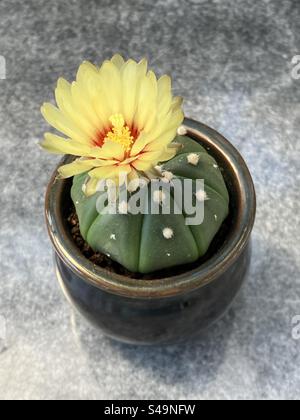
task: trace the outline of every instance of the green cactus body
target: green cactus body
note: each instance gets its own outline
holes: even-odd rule
[[[75,176],[71,193],[78,217],[82,236],[94,250],[105,254],[131,271],[145,274],[164,269],[194,262],[206,253],[212,241],[228,214],[229,210],[229,195],[221,172],[216,162],[199,143],[185,136],[179,136],[174,140],[182,146],[175,157],[162,166],[162,171],[167,171],[182,182],[186,179],[196,180],[203,179],[205,184],[204,221],[198,225],[187,225],[186,220],[187,214],[176,214],[176,203],[171,191],[171,197],[167,197],[171,203],[172,214],[99,214],[97,210],[97,201],[105,193],[99,192],[88,198],[83,192],[83,188],[87,175],[85,174]],[[148,186],[143,189],[148,193]]]

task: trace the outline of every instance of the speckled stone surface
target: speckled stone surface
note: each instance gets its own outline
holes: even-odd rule
[[[0,218],[0,399],[187,399],[255,399],[300,398],[300,342],[292,338],[292,318],[300,313],[300,140],[300,81],[291,77],[291,58],[300,52],[300,5],[298,0],[226,0],[190,0],[126,1],[104,0],[32,1],[0,0],[0,53],[6,60],[7,80],[0,80],[0,179],[1,195]],[[40,115],[39,106],[51,97],[55,82],[60,75],[72,79],[80,62],[84,59],[100,62],[115,52],[136,58],[147,56],[157,72],[172,72],[176,93],[184,95],[186,115],[202,121],[219,130],[235,144],[244,156],[252,172],[258,195],[258,212],[253,238],[253,260],[248,281],[228,314],[201,338],[180,346],[148,348],[132,347],[110,342],[73,313],[61,294],[54,275],[51,248],[44,226],[43,207],[45,187],[58,158],[42,153],[37,145],[47,127]]]

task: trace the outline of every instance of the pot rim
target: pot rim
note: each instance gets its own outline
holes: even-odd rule
[[[66,180],[57,180],[57,169],[63,163],[61,162],[54,172],[47,189],[45,204],[45,213],[48,232],[56,253],[64,262],[70,268],[85,281],[99,288],[111,293],[132,298],[147,298],[170,297],[185,293],[204,286],[214,281],[232,265],[241,254],[249,242],[251,232],[254,224],[256,211],[256,197],[255,190],[251,175],[244,160],[234,146],[218,132],[202,123],[186,118],[183,125],[187,131],[187,135],[205,142],[207,146],[215,150],[231,169],[239,194],[239,203],[236,220],[238,227],[234,232],[230,241],[226,241],[211,258],[197,267],[178,275],[161,279],[149,280],[131,279],[125,276],[114,273],[95,265],[86,259],[67,234],[62,220],[61,220],[57,197],[61,192]],[[66,156],[63,160],[64,164],[70,157]]]

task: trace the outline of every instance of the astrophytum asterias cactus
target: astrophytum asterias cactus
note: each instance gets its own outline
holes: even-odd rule
[[[65,137],[47,132],[41,146],[51,153],[74,155],[74,161],[59,168],[58,173],[60,178],[73,178],[72,196],[79,219],[82,236],[94,250],[104,253],[133,272],[147,273],[196,261],[200,257],[205,254],[210,244],[228,213],[229,196],[221,172],[216,162],[199,143],[183,136],[174,139],[183,121],[182,98],[172,95],[171,77],[165,75],[159,78],[148,67],[147,60],[136,61],[132,60],[125,61],[120,55],[116,55],[98,67],[86,61],[80,65],[75,81],[70,83],[63,79],[59,79],[55,93],[57,108],[49,102],[43,105],[41,111],[46,120]],[[186,180],[204,180],[205,189],[196,189],[190,201],[201,202],[204,208],[204,222],[192,225],[187,224],[187,213],[178,209],[178,197],[170,188],[167,193],[159,190],[149,196],[160,205],[167,199],[172,210],[168,213],[128,213],[127,201],[121,201],[121,195],[117,195],[118,211],[113,214],[100,212],[98,205],[102,194],[107,194],[99,188],[110,181],[125,189],[126,193],[134,196],[141,191],[147,195],[150,183],[142,188],[129,188],[131,184],[142,179],[152,180],[160,177],[165,184],[175,185],[175,180],[184,184]]]
[[[204,179],[204,190],[195,193],[195,200],[204,201],[204,218],[203,223],[196,225],[186,225],[186,214],[175,214],[174,210],[171,214],[124,214],[123,208],[116,214],[99,214],[96,203],[104,192],[98,192],[89,198],[83,191],[88,174],[82,174],[74,177],[71,194],[79,219],[81,234],[94,250],[105,254],[125,267],[132,272],[148,273],[163,269],[194,262],[206,253],[212,241],[228,214],[229,208],[229,195],[222,174],[215,160],[199,143],[185,136],[178,136],[175,141],[179,146],[177,156],[161,166],[162,177],[166,177],[168,181],[190,179],[195,180]],[[173,197],[169,197],[172,203]]]

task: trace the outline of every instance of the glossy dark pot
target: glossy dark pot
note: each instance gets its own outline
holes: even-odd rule
[[[245,278],[250,261],[250,235],[254,224],[256,205],[254,186],[245,162],[235,148],[222,136],[212,129],[200,123],[190,120],[184,120],[188,135],[201,142],[215,158],[222,169],[231,198],[230,214],[222,230],[212,245],[207,258],[196,264],[176,270],[176,275],[171,277],[156,276],[153,280],[137,280],[111,273],[93,264],[83,256],[74,243],[65,222],[67,212],[70,206],[70,181],[56,179],[56,171],[49,185],[46,200],[46,217],[49,234],[55,250],[56,271],[59,282],[68,300],[88,319],[96,325],[108,336],[128,343],[151,344],[169,343],[182,340],[206,328],[223,315],[235,298]],[[65,157],[64,163],[70,161],[72,157]]]

